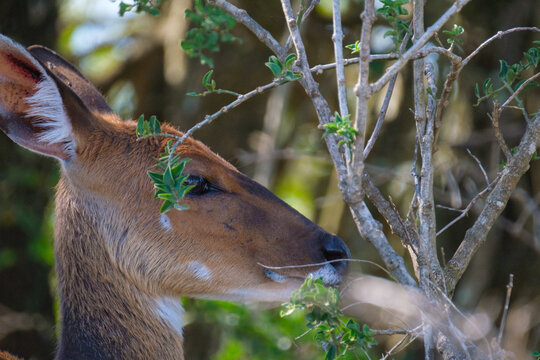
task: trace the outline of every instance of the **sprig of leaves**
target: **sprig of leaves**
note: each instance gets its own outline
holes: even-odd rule
[[[215,93],[216,94],[228,94],[239,97],[241,94],[235,92],[230,90],[221,89],[217,89],[216,81],[212,77],[214,70],[210,70],[203,76],[202,80],[202,84],[206,91],[200,93],[192,92],[187,93],[188,96],[200,97]]]
[[[408,15],[408,11],[402,6],[410,2],[407,0],[380,0],[383,6],[377,9],[377,13],[387,20],[392,29],[387,31],[384,35],[384,37],[391,37],[397,51],[399,51],[402,42],[406,34],[410,32],[410,30],[408,22],[400,18],[401,16]]]
[[[190,207],[179,204],[186,194],[192,189],[194,185],[186,185],[185,182],[190,175],[184,173],[185,165],[191,160],[188,158],[181,158],[179,154],[171,156],[174,147],[171,139],[165,147],[163,152],[156,160],[156,166],[160,171],[148,171],[147,173],[154,183],[154,198],[163,200],[160,212],[163,213],[171,209],[186,210]],[[144,120],[144,115],[141,115],[137,121],[136,134],[138,140],[154,136],[170,136],[172,135],[162,133],[160,123],[154,115],[148,120]]]
[[[293,72],[291,69],[291,67],[294,63],[296,59],[296,54],[292,53],[287,56],[284,62],[282,62],[275,56],[270,56],[268,62],[264,63],[271,71],[274,77],[284,82],[288,82],[297,80],[303,77],[301,74]]]
[[[159,6],[166,0],[136,0],[132,3],[125,3],[124,1],[120,2],[119,7],[119,15],[124,17],[125,13],[133,11],[137,13],[145,12],[150,14],[154,16],[160,16]]]
[[[334,115],[334,121],[323,125],[323,127],[325,130],[323,137],[327,137],[331,134],[335,134],[343,138],[338,141],[338,146],[345,145],[349,150],[352,156],[352,146],[355,140],[355,138],[358,132],[352,125],[350,118],[350,114],[343,117],[336,111]]]
[[[495,99],[500,93],[507,92],[509,97],[527,80],[521,78],[526,70],[537,67],[540,62],[540,41],[533,41],[534,46],[524,53],[524,60],[514,64],[509,64],[504,60],[500,60],[500,69],[498,75],[499,81],[502,85],[496,88],[495,89],[491,77],[485,80],[481,88],[477,82],[474,90],[477,98],[477,103],[473,106],[477,106],[482,102],[489,99]],[[530,81],[524,88],[523,90],[539,86],[539,84],[535,81]],[[517,95],[515,98],[516,102],[521,109],[525,108],[520,98]]]
[[[207,54],[216,52],[220,50],[219,43],[230,43],[234,42],[241,43],[241,39],[232,35],[230,31],[236,25],[236,20],[231,16],[221,9],[206,3],[202,0],[195,0],[194,5],[194,11],[189,9],[185,10],[185,17],[190,20],[193,26],[186,34],[186,39],[181,42],[181,46],[188,56],[200,58],[201,64],[207,65],[212,69],[214,66],[214,60]]]
[[[326,354],[325,360],[342,359],[354,359],[377,343],[373,337],[373,333],[367,325],[361,326],[354,320],[345,318],[339,307],[340,301],[339,290],[325,287],[321,278],[315,279],[310,274],[300,288],[293,293],[289,303],[284,304],[284,308],[281,312],[282,317],[288,316],[298,311],[305,311],[306,326],[315,332],[315,339],[323,348]]]
[[[454,24],[453,28],[450,30],[442,30],[443,34],[447,35],[449,37],[446,39],[449,46],[448,50],[453,52],[454,47],[458,49],[459,51],[463,51],[463,50],[460,45],[461,44],[463,43],[463,38],[462,40],[461,36],[464,32],[464,28],[463,27],[456,24]]]

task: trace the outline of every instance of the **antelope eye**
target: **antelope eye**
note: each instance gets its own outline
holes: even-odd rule
[[[190,176],[185,180],[184,185],[191,185],[194,187],[189,191],[188,195],[202,195],[211,191],[211,186],[209,182],[201,176]]]

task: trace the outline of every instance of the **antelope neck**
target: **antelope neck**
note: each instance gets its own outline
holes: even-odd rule
[[[73,198],[66,196],[61,182],[58,190],[56,213],[55,253],[61,304],[61,337],[56,359],[183,359],[183,343],[181,331],[181,310],[179,303],[167,298],[156,298],[143,291],[118,270],[105,246],[106,239],[99,235],[98,226],[90,211]]]

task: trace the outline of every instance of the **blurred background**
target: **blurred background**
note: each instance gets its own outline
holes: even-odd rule
[[[38,43],[52,48],[75,64],[105,94],[111,106],[126,119],[150,114],[185,130],[232,100],[228,95],[189,97],[186,92],[202,91],[201,78],[210,68],[185,54],[179,44],[191,26],[184,16],[185,9],[194,7],[191,0],[170,0],[163,5],[161,17],[144,14],[118,15],[119,3],[106,0],[1,0],[0,5],[0,32],[27,46]],[[287,84],[246,102],[194,135],[244,172],[266,186],[313,221],[344,238],[355,258],[380,262],[375,250],[360,237],[336,186],[336,177],[326,150],[312,105],[298,84]],[[54,189],[60,174],[56,161],[25,151],[2,135],[0,139],[0,348],[28,359],[53,359],[55,345],[57,308],[52,241]],[[455,292],[455,302],[466,312],[474,313],[480,324],[499,323],[509,274],[515,274],[511,305],[503,346],[521,359],[532,358],[532,350],[540,350],[540,161],[534,161]],[[499,58],[515,64],[540,36],[521,31],[487,47],[463,70],[442,123],[436,161],[435,195],[438,204],[462,209],[485,185],[483,176],[467,149],[480,158],[492,180],[502,161],[484,103],[475,108],[474,85],[498,74]],[[279,309],[267,310],[235,304],[184,299],[187,325],[185,332],[187,359],[315,359],[323,357],[311,334],[296,340],[305,330],[303,317],[280,319]],[[368,161],[368,170],[385,194],[391,195],[402,214],[406,213],[414,189],[410,172],[413,148],[414,130],[411,73],[409,66],[400,74],[383,131]],[[474,0],[446,26],[448,30],[455,23],[465,28],[462,54],[468,54],[495,32],[515,26],[540,26],[540,7],[537,0]],[[271,53],[239,24],[230,32],[242,40],[220,45],[220,51],[210,54],[215,64],[214,77],[219,87],[242,93],[273,80],[271,73],[264,65]],[[303,28],[310,65],[333,62],[331,0],[322,0]],[[240,1],[235,1],[283,42],[285,37],[280,1]],[[450,258],[480,209],[475,208],[472,214],[439,236],[442,262]],[[362,1],[342,0],[345,44],[354,43],[359,38]],[[510,147],[516,146],[526,126],[518,111],[504,111],[500,126]],[[333,109],[338,109],[333,70],[316,76]],[[387,29],[380,18],[374,30],[373,52],[389,52],[393,43],[382,36]],[[426,6],[426,24],[431,24],[452,2],[431,0]],[[430,59],[436,66],[440,90],[449,64],[435,56]],[[531,91],[524,101],[531,113],[540,107],[539,91]],[[454,212],[439,207],[437,211],[439,229],[456,216]],[[419,357],[421,347],[414,344],[394,358],[411,359]],[[378,338],[380,345],[370,354],[376,359],[396,339]],[[384,274],[374,267],[354,265],[352,273]],[[384,92],[370,102],[373,120],[381,105]],[[387,63],[380,60],[371,64],[374,76],[381,75]],[[405,253],[385,224],[385,229],[399,253]],[[356,81],[356,66],[347,67],[346,73],[351,81]],[[496,334],[486,325],[483,335],[489,340]]]

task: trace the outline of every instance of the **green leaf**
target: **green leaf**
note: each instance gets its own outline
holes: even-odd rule
[[[499,78],[503,79],[506,77],[508,70],[508,66],[507,62],[503,60],[499,60],[500,64],[500,70],[498,76]]]
[[[144,135],[144,128],[143,130],[144,122],[144,114],[138,118],[136,130],[136,134],[139,136]]]
[[[293,64],[297,57],[295,53],[292,53],[287,56],[285,60],[285,66],[288,70],[292,64]]]
[[[171,201],[164,201],[161,207],[160,212],[161,213],[165,213],[165,212],[170,210],[174,208],[175,208],[176,203]]]
[[[282,74],[283,70],[283,65],[280,60],[276,57],[272,55],[271,57],[270,55],[269,61],[264,64],[271,70],[274,77],[278,77]]]
[[[173,187],[175,185],[175,181],[172,175],[171,168],[169,164],[165,170],[163,176],[163,181],[165,185]]]

